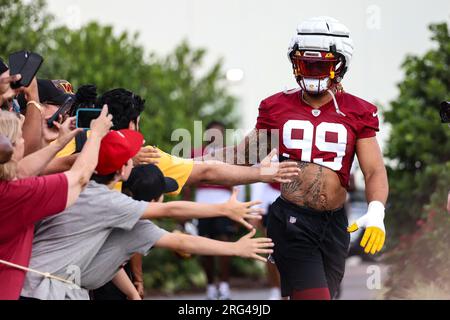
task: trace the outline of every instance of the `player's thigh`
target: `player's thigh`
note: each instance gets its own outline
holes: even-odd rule
[[[330,291],[331,297],[334,298],[344,277],[346,260],[348,256],[348,252],[350,241],[350,236],[347,231],[348,221],[345,212],[341,212],[336,214],[335,214],[330,222],[326,237],[321,247],[325,271],[328,284]]]

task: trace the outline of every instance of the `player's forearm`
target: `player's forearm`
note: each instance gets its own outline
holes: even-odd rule
[[[366,173],[365,176],[366,194],[367,202],[369,203],[373,201],[379,201],[385,205],[387,201],[389,190],[387,174],[385,167],[380,167],[373,171],[374,172]]]
[[[202,255],[207,255],[214,256],[218,255],[223,256],[232,256],[237,255],[237,251],[235,248],[235,242],[226,242],[214,240],[202,237],[188,235],[182,234],[178,234],[174,236],[178,237],[177,238],[173,250],[176,250],[188,253]]]
[[[221,149],[211,149],[209,153],[203,156],[202,161],[214,160],[231,164],[244,166],[248,166],[256,164],[260,161],[258,161],[259,150],[265,150],[267,149],[270,153],[270,148],[271,140],[266,137],[263,139],[259,139],[259,135],[258,130],[254,129],[244,138],[242,142],[237,145],[232,146]]]
[[[246,165],[246,158],[245,154],[240,154],[237,146],[229,146],[231,147],[226,147],[222,149],[213,149],[208,153],[204,154],[203,156],[194,158],[194,161],[204,162],[207,161],[216,161],[229,164],[235,164]],[[245,159],[238,164],[238,158]]]
[[[210,165],[206,164],[208,167],[201,182],[203,183],[224,185],[227,186],[234,186],[239,185],[250,184],[263,181],[263,177],[261,175],[261,169],[254,167],[247,167],[225,164],[214,164]]]

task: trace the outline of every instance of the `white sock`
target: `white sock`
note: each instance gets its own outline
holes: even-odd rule
[[[207,299],[209,299],[213,300],[217,299],[217,289],[215,285],[213,284],[208,284],[207,287],[206,296],[207,294]]]
[[[230,296],[230,288],[228,282],[220,282],[219,285],[219,293],[222,298],[229,298]]]
[[[269,296],[269,300],[280,300],[281,298],[281,292],[279,288],[277,287],[272,287],[270,290]]]

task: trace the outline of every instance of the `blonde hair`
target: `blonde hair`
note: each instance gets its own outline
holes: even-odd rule
[[[14,113],[6,111],[0,110],[0,133],[7,137],[10,141],[13,146],[21,137],[21,120]],[[10,161],[4,164],[0,165],[0,180],[6,181],[10,181],[16,178],[17,168],[17,162],[12,159]]]

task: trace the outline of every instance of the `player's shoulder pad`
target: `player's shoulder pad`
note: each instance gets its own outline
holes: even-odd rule
[[[345,104],[349,109],[350,107],[351,111],[361,115],[366,114],[370,114],[375,117],[378,113],[378,108],[373,104],[363,99],[348,93],[343,93],[345,96]]]
[[[300,87],[290,89],[289,90],[286,86],[283,91],[283,94],[288,95],[296,93],[302,90],[301,89]]]
[[[271,106],[282,101],[287,98],[288,98],[288,96],[294,93],[300,91],[296,89],[291,89],[293,90],[285,90],[272,95],[264,99],[261,103],[260,108],[270,108],[270,106]]]

